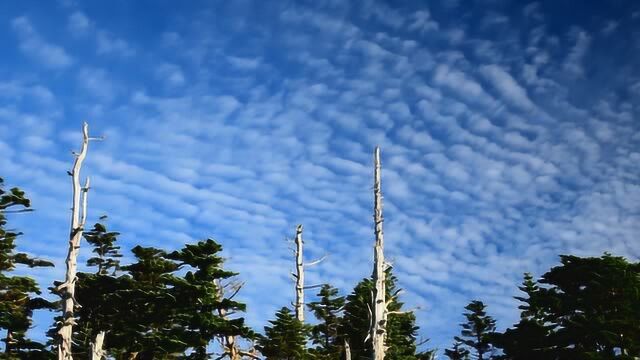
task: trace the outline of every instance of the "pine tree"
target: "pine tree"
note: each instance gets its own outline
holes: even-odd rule
[[[119,251],[121,247],[114,245],[120,233],[107,231],[106,226],[97,222],[92,230],[84,233],[84,237],[90,245],[94,247],[92,251],[98,256],[90,258],[87,262],[87,266],[97,266],[97,274],[102,275],[110,274],[109,269],[113,275],[120,269],[120,259],[122,256]],[[107,216],[102,216],[100,220],[105,220]]]
[[[310,359],[306,346],[309,330],[305,325],[295,318],[290,309],[283,307],[276,314],[276,319],[268,322],[272,325],[264,327],[265,335],[259,339],[259,350],[265,356],[267,360],[301,360]]]
[[[122,280],[116,277],[121,264],[119,260],[122,256],[119,251],[120,247],[115,245],[119,232],[109,232],[103,223],[96,223],[91,231],[85,232],[83,235],[87,242],[93,246],[93,251],[97,256],[87,259],[87,266],[97,268],[94,273],[79,272],[76,288],[76,297],[82,305],[76,313],[79,325],[74,328],[74,353],[89,358],[96,338],[100,333],[109,331],[117,315],[117,308],[113,305],[119,303],[117,295],[122,289]],[[107,216],[103,216],[100,220],[105,220]]]
[[[402,312],[403,303],[399,301],[398,296],[400,290],[396,288],[396,278],[388,268],[386,279],[386,286],[389,316],[388,317],[386,345],[387,349],[385,360],[414,360],[418,357],[423,357],[428,354],[416,353],[416,340],[418,328],[413,312]],[[370,309],[374,287],[372,279],[366,278],[357,284],[352,293],[347,296],[344,311],[344,319],[340,331],[350,344],[352,357],[354,359],[368,358],[372,356],[368,338],[370,325]]]
[[[191,245],[187,245],[179,251],[175,251],[165,257],[177,262],[179,269],[189,268],[181,282],[178,282],[172,293],[178,300],[177,305],[174,309],[177,313],[174,320],[180,331],[175,334],[189,347],[195,350],[189,358],[194,359],[208,359],[207,347],[214,338],[229,336],[253,337],[253,333],[245,326],[243,318],[228,319],[230,318],[220,316],[220,309],[224,310],[225,314],[230,315],[246,309],[245,304],[226,298],[220,299],[218,285],[221,280],[227,279],[238,274],[222,269],[223,259],[217,254],[222,251],[222,246],[210,239]]]
[[[492,335],[495,331],[495,321],[492,317],[487,315],[485,311],[486,307],[483,302],[475,300],[468,304],[465,308],[468,312],[464,314],[467,320],[466,322],[461,324],[462,328],[460,337],[456,336],[455,340],[467,346],[472,351],[472,355],[479,360],[486,359],[485,354],[490,354],[493,350],[491,339]]]
[[[342,351],[343,344],[339,340],[339,328],[342,320],[341,313],[345,303],[345,298],[337,295],[339,290],[325,283],[321,288],[317,295],[320,299],[307,305],[319,322],[318,324],[313,326],[311,332],[311,338],[313,342],[317,346],[313,351],[316,359],[337,359]]]
[[[530,273],[525,273],[523,282],[519,289],[527,295],[526,297],[517,296],[514,298],[524,303],[518,307],[521,311],[520,321],[512,328],[508,329],[503,333],[496,333],[491,337],[495,347],[502,349],[503,354],[496,357],[496,359],[513,360],[531,360],[547,358],[553,358],[548,348],[549,346],[548,342],[552,327],[545,324],[544,313],[541,301],[539,288]]]
[[[455,341],[452,348],[450,349],[445,349],[444,354],[451,360],[468,360],[469,358],[469,350],[465,349],[460,341]]]
[[[26,212],[30,206],[30,200],[26,197],[24,192],[17,188],[13,188],[7,192],[3,188],[3,179],[0,177],[0,329],[6,331],[6,335],[3,340],[5,344],[5,354],[10,358],[16,357],[29,358],[36,356],[36,351],[44,349],[44,345],[33,341],[26,337],[26,333],[32,323],[33,311],[39,309],[52,309],[52,304],[41,298],[34,295],[40,295],[40,290],[34,279],[22,276],[11,276],[11,272],[15,269],[16,265],[24,265],[32,268],[36,267],[53,266],[50,262],[32,258],[24,253],[16,253],[16,239],[22,234],[6,228],[7,222],[5,214],[11,212]]]
[[[175,330],[173,319],[178,300],[169,290],[179,285],[180,279],[173,273],[178,269],[178,265],[173,261],[165,259],[166,252],[159,248],[137,246],[132,249],[137,261],[121,268],[128,273],[126,286],[118,291],[117,298],[113,305],[119,311],[112,324],[113,331],[109,332],[108,346],[112,354],[120,358],[143,359],[164,358],[173,353],[180,353],[186,347],[185,343],[174,337]]]

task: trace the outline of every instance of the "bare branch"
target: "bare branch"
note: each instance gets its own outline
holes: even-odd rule
[[[326,284],[317,284],[313,285],[305,286],[303,287],[305,290],[310,289],[319,288],[325,285]]]
[[[325,255],[321,257],[321,258],[308,263],[304,264],[305,267],[308,267],[316,265],[320,263],[326,259],[329,256]]]

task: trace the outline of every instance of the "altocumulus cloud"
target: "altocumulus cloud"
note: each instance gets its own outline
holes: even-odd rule
[[[293,293],[288,273],[293,264],[285,237],[291,237],[296,223],[305,224],[309,258],[330,254],[327,260],[310,271],[310,283],[331,282],[346,292],[371,270],[371,151],[376,144],[382,146],[387,245],[409,307],[420,306],[421,336],[432,339],[428,346],[447,347],[457,329],[463,306],[471,299],[484,299],[502,329],[516,319],[515,288],[525,270],[538,275],[557,262],[557,254],[598,255],[605,251],[639,259],[640,211],[638,125],[640,72],[633,66],[640,44],[629,37],[639,20],[637,4],[629,0],[614,8],[571,13],[550,3],[486,3],[480,0],[446,5],[411,3],[398,7],[370,0],[364,6],[337,1],[299,2],[192,2],[181,6],[146,8],[141,3],[93,4],[0,5],[0,20],[9,31],[2,33],[4,66],[0,73],[0,176],[29,192],[37,212],[10,220],[25,233],[21,244],[28,252],[57,261],[56,270],[32,272],[45,287],[62,276],[68,223],[70,150],[78,146],[80,122],[88,117],[94,135],[106,135],[106,141],[91,143],[85,174],[93,176],[89,222],[107,213],[110,227],[122,232],[123,249],[138,244],[174,249],[186,242],[212,236],[224,245],[229,268],[239,272],[247,284],[241,295],[249,306],[248,321],[259,330],[276,308],[290,303]],[[42,333],[51,320],[41,313],[34,331]]]

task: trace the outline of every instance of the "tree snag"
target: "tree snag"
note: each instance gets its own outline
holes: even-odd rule
[[[345,360],[351,360],[351,349],[348,341],[345,338],[344,342]]]
[[[376,146],[374,156],[374,229],[375,235],[374,258],[374,265],[373,278],[375,285],[371,326],[369,335],[372,341],[373,360],[384,360],[386,349],[385,343],[387,315],[387,308],[385,282],[386,282],[384,250],[382,204],[381,181],[380,148]]]
[[[296,284],[295,287],[296,291],[295,308],[295,316],[301,323],[304,322],[304,274],[303,251],[303,241],[302,237],[303,227],[302,225],[297,225],[296,230],[295,242],[296,248],[295,252],[296,272],[294,276],[296,280]]]
[[[72,178],[72,184],[73,194],[71,224],[68,254],[66,260],[66,267],[65,282],[58,286],[57,288],[63,301],[63,317],[60,328],[58,331],[59,336],[58,343],[58,360],[72,360],[72,339],[73,325],[75,325],[75,319],[74,315],[75,307],[79,306],[75,298],[75,288],[77,268],[77,259],[87,214],[87,195],[90,185],[89,177],[87,178],[84,186],[80,186],[80,174],[81,168],[86,157],[89,141],[94,139],[90,138],[88,134],[88,125],[85,121],[83,125],[83,139],[81,149],[79,153],[74,153],[75,159],[72,170],[69,173]]]
[[[104,340],[106,332],[105,331],[101,331],[96,335],[95,340],[91,345],[92,355],[92,360],[102,360],[105,356],[106,355],[104,350],[103,349]]]

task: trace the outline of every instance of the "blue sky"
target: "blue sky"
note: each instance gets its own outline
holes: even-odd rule
[[[84,173],[93,179],[89,200],[89,224],[105,213],[112,229],[120,231],[123,249],[138,244],[174,249],[185,243],[212,236],[224,245],[228,266],[247,282],[241,296],[249,305],[248,321],[259,330],[278,308],[291,302],[294,294],[289,272],[294,263],[285,238],[294,236],[295,224],[304,223],[308,259],[330,254],[326,261],[308,271],[308,283],[331,282],[345,293],[372,270],[372,152],[375,145],[382,146],[387,252],[394,265],[408,308],[417,307],[421,334],[432,347],[449,347],[465,304],[472,299],[485,300],[501,329],[515,321],[517,287],[525,270],[538,276],[558,261],[558,254],[600,255],[604,250],[636,260],[640,257],[640,160],[638,115],[640,111],[640,3],[587,1],[576,7],[573,1],[522,2],[499,0],[428,2],[336,1],[113,1],[105,2],[0,2],[2,58],[0,75],[0,177],[27,190],[37,212],[10,218],[24,233],[20,247],[57,263],[56,269],[31,271],[45,286],[62,277],[69,222],[71,150],[79,147],[81,121],[88,120],[92,135],[106,135],[106,141],[91,143]],[[39,313],[36,333],[48,326],[48,316]]]

